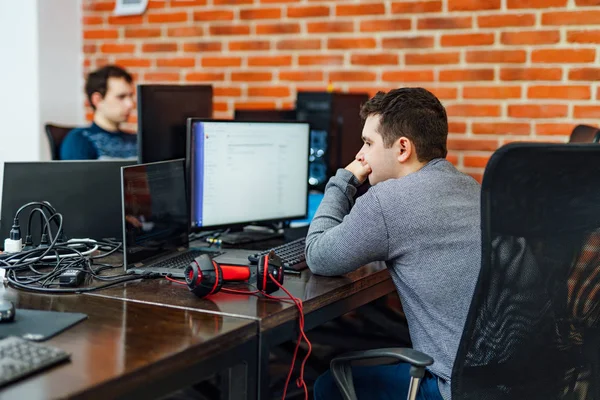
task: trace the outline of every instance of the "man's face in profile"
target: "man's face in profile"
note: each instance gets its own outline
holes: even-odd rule
[[[118,78],[112,77],[108,79],[107,86],[107,91],[104,97],[96,103],[96,112],[101,114],[107,119],[115,123],[121,123],[126,122],[134,107],[134,102],[133,98],[134,92],[134,87],[123,78]]]
[[[393,146],[387,149],[384,144],[383,138],[379,132],[380,126],[380,115],[372,115],[367,118],[362,132],[363,146],[358,153],[356,157],[363,165],[368,164],[372,171],[368,178],[371,186],[389,179],[398,178],[398,172],[399,164],[397,158],[397,149]]]

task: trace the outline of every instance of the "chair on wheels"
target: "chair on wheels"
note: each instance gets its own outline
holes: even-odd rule
[[[600,146],[568,144],[513,143],[498,149],[491,158],[484,173],[481,202],[482,218],[482,266],[452,372],[451,389],[453,400],[570,399],[600,400],[600,175],[588,166],[600,164]],[[393,348],[346,354],[331,361],[332,374],[345,399],[355,399],[350,364],[357,359],[387,357],[411,364],[411,385],[408,398],[414,399],[425,367],[433,361],[427,355],[411,349]]]
[[[62,142],[66,136],[71,130],[75,128],[74,126],[62,126],[51,124],[50,123],[45,125],[45,130],[49,143],[51,154],[53,160],[60,160],[60,149]]]
[[[571,143],[600,143],[600,130],[596,127],[591,126],[587,125],[577,125],[573,130],[570,136],[569,141]]]

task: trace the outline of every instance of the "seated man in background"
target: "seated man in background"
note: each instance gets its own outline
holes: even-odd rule
[[[90,104],[94,111],[93,123],[90,127],[73,129],[65,138],[60,148],[60,158],[64,160],[107,159],[135,159],[137,155],[137,135],[123,132],[119,129],[121,123],[126,122],[134,106],[134,90],[132,76],[120,67],[108,65],[89,74],[85,87],[86,93]]]
[[[379,92],[361,108],[361,117],[366,120],[362,134],[364,144],[353,162],[344,169],[339,169],[327,184],[323,199],[310,225],[306,240],[307,264],[313,273],[328,276],[346,274],[370,262],[385,261],[402,302],[414,348],[434,357],[434,364],[429,367],[419,389],[418,399],[449,399],[451,374],[458,347],[480,269],[481,251],[480,208],[480,186],[474,179],[460,172],[446,159],[448,127],[446,111],[435,95],[422,88],[400,88],[387,93]],[[410,382],[409,365],[400,363],[395,365],[353,367],[354,384],[359,399],[398,399],[406,397]],[[329,371],[317,379],[314,388],[315,399],[342,399]],[[368,178],[372,186],[364,195],[354,200],[357,189]]]

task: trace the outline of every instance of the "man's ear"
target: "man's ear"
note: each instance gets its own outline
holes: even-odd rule
[[[400,137],[396,142],[396,146],[398,151],[397,153],[398,161],[402,163],[408,161],[414,151],[414,147],[412,143],[408,138],[404,137]]]
[[[91,102],[95,109],[98,105],[101,100],[102,102],[103,97],[100,92],[94,92],[91,97]]]

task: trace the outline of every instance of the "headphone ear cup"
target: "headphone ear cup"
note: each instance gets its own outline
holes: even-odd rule
[[[203,254],[192,261],[186,268],[184,272],[186,282],[190,291],[200,298],[202,298],[216,293],[221,290],[223,283],[223,273],[221,267],[207,255]]]
[[[274,259],[268,259],[269,255],[264,255],[259,258],[257,269],[257,286],[259,290],[269,294],[278,290],[279,286],[271,279],[270,275],[282,286],[284,278],[283,268],[280,262],[278,262]],[[265,271],[265,260],[267,260],[267,268]]]

